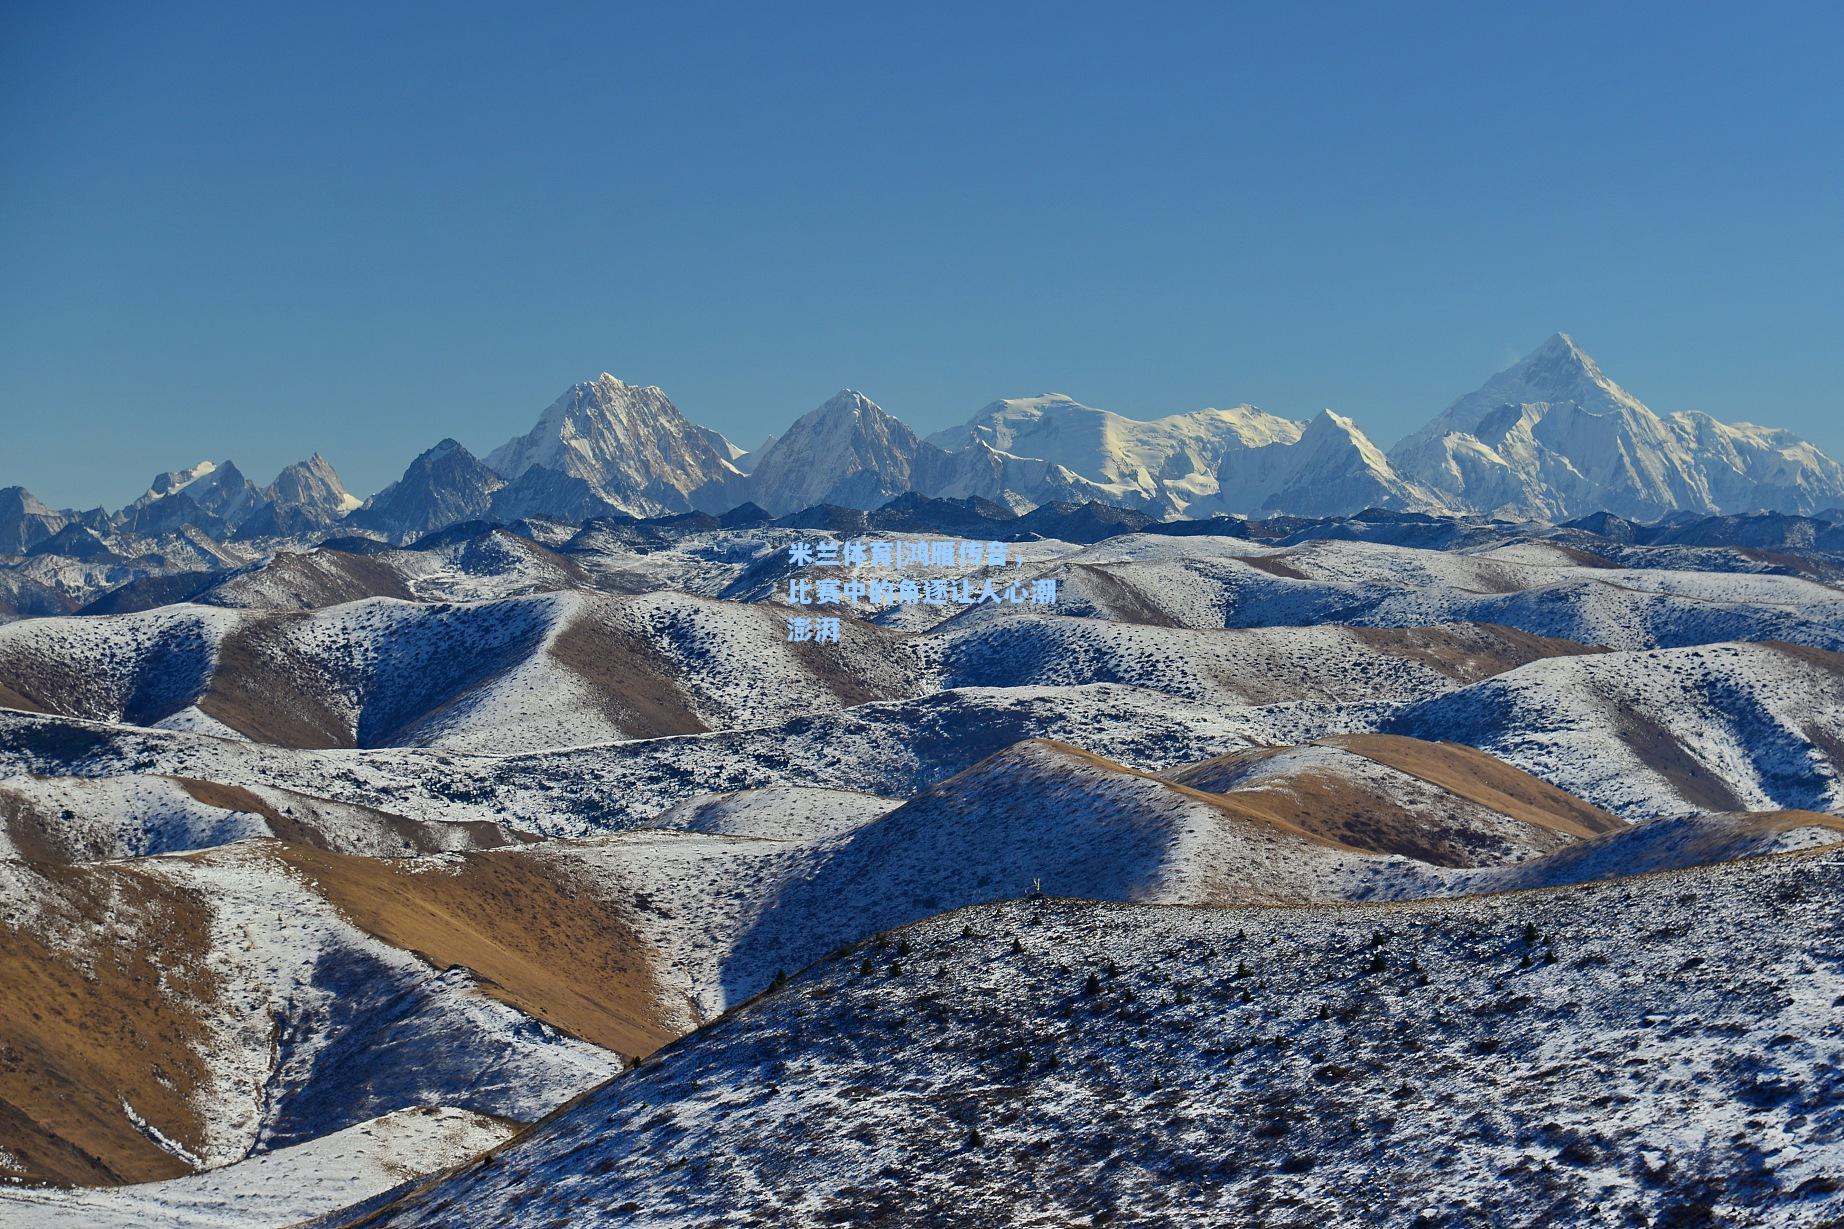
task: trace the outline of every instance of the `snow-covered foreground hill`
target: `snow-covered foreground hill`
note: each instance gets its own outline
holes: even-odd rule
[[[352,1206],[354,1202],[385,1196],[423,1176],[461,1162],[508,1137],[515,1127],[490,1116],[454,1109],[429,1107],[402,1110],[299,1144],[256,1155],[224,1167],[165,1181],[123,1187],[80,1189],[0,1189],[0,1218],[18,1229],[134,1229],[188,1224],[203,1229],[273,1229]]]
[[[1822,1226],[1844,1215],[1844,946],[1835,858],[1792,855],[1574,889],[1380,907],[1189,909],[1031,901],[962,911],[855,945],[641,1065],[512,1142],[354,1223],[370,1226],[703,1225],[722,1222],[987,1225],[1401,1224],[1460,1229],[1485,1224]]]

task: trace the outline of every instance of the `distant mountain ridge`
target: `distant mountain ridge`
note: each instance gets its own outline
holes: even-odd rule
[[[515,522],[534,518],[580,524],[596,518],[718,514],[752,502],[776,518],[823,506],[872,510],[901,495],[984,500],[1019,514],[1044,505],[1097,503],[1163,520],[1232,516],[1333,518],[1367,510],[1559,522],[1604,513],[1634,521],[1767,512],[1806,516],[1844,505],[1844,466],[1793,433],[1684,411],[1661,417],[1612,380],[1572,338],[1560,332],[1385,452],[1351,418],[1328,409],[1302,423],[1245,404],[1139,421],[1054,393],[992,402],[966,422],[923,438],[858,390],[843,390],[750,453],[686,417],[661,388],[629,384],[607,373],[569,388],[543,411],[531,429],[479,458],[451,439],[416,457],[400,479],[361,504],[318,453],[259,489],[230,462],[204,462],[158,476],[142,496],[118,512],[51,510],[20,487],[0,490],[0,554],[23,555],[76,524],[114,551],[118,535],[160,539],[186,531],[216,541],[304,538],[343,526],[401,543],[463,521]]]

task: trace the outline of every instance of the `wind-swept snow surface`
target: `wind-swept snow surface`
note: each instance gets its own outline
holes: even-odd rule
[[[249,1157],[226,1166],[167,1181],[104,1189],[70,1190],[0,1189],[0,1219],[19,1229],[150,1229],[154,1226],[191,1226],[200,1229],[279,1229],[385,1194],[431,1172],[454,1165],[504,1140],[515,1128],[502,1120],[462,1110],[431,1107],[398,1111],[300,1144]]]
[[[667,1227],[729,1222],[1005,1225],[1398,1224],[1463,1229],[1482,1224],[1723,1224],[1817,1228],[1844,1214],[1844,1046],[1836,1016],[1844,996],[1837,868],[1820,855],[1790,855],[1589,887],[1382,908],[1193,910],[1048,901],[971,909],[858,944],[609,1084],[502,1149],[387,1207],[366,1225],[467,1227],[607,1223]]]

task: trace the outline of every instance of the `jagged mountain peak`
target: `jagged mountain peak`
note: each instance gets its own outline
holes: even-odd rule
[[[350,516],[351,523],[405,540],[459,521],[477,519],[486,512],[492,493],[505,485],[504,480],[453,438],[445,438],[413,459],[400,479],[381,490]]]
[[[1208,408],[1147,419],[1133,418],[1081,402],[1067,394],[1054,392],[989,402],[968,423],[936,433],[928,441],[943,449],[965,452],[977,445],[1000,455],[1050,466],[1089,488],[1084,491],[1042,489],[1034,499],[1095,498],[1162,516],[1178,515],[1216,495],[1215,475],[1228,453],[1298,442],[1304,425],[1245,404],[1226,408]]]
[[[1844,469],[1792,434],[1721,423],[1705,415],[1678,414],[1663,419],[1609,377],[1570,335],[1558,332],[1513,366],[1498,373],[1392,449],[1389,458],[1401,473],[1432,488],[1451,504],[1483,512],[1559,520],[1604,511],[1648,521],[1682,510],[1698,514],[1761,509],[1806,513],[1844,498]]]
[[[864,394],[854,389],[842,389],[809,414],[834,414],[849,412],[855,415],[872,414],[886,414],[884,410]]]
[[[1576,341],[1568,332],[1558,331],[1548,336],[1542,344],[1520,361],[1520,365],[1542,362],[1559,362],[1568,363],[1599,374],[1598,364]]]
[[[517,480],[534,468],[549,471],[575,481],[561,484],[543,477],[526,490],[568,492],[572,508],[581,506],[585,496],[620,511],[643,516],[731,506],[736,502],[741,474],[730,461],[737,449],[719,433],[690,422],[659,386],[629,384],[606,372],[570,387],[545,409],[532,429],[490,453],[486,464],[508,480]],[[548,510],[540,504],[521,507],[521,515],[544,515]]]
[[[0,513],[8,513],[22,515],[49,515],[52,510],[22,485],[0,488]]]
[[[144,494],[117,514],[117,524],[136,533],[155,534],[172,532],[187,524],[215,536],[221,535],[263,503],[257,487],[229,460],[215,463],[207,460],[157,476]]]
[[[23,486],[0,488],[0,555],[17,555],[54,536],[71,522],[71,515],[50,509]]]
[[[1436,429],[1475,432],[1489,415],[1503,416],[1507,407],[1572,405],[1593,417],[1614,414],[1651,423],[1658,417],[1639,400],[1606,375],[1598,363],[1567,333],[1557,332],[1521,360],[1490,378],[1479,389],[1456,400],[1422,435]]]
[[[558,424],[598,414],[620,418],[637,406],[656,405],[660,402],[671,403],[659,386],[630,384],[604,371],[592,379],[574,384],[547,407],[540,418],[540,424]]]
[[[1358,461],[1364,468],[1392,479],[1396,477],[1386,455],[1357,424],[1353,418],[1323,407],[1307,424],[1297,442],[1297,447],[1310,451],[1348,450],[1355,453]]]
[[[912,429],[861,392],[851,389],[843,389],[796,421],[783,436],[790,437],[799,432],[818,428],[824,424],[838,424],[850,427],[862,424],[873,431],[889,431],[912,440],[918,439]]]
[[[1336,509],[1379,508],[1400,511],[1445,511],[1444,503],[1436,493],[1398,473],[1382,450],[1349,417],[1325,407],[1313,417],[1296,438],[1261,447],[1227,452],[1217,473],[1219,495],[1206,506],[1234,514],[1334,515]]]
[[[751,460],[750,487],[754,500],[779,515],[824,502],[853,507],[873,507],[907,490],[931,486],[930,472],[939,465],[940,451],[924,444],[907,425],[857,390],[844,389],[801,417]]]
[[[156,476],[140,499],[146,501],[172,494],[214,473],[220,466],[208,459],[199,461],[190,466],[166,472]]]
[[[361,502],[350,494],[330,462],[317,450],[307,460],[295,462],[283,468],[263,492],[270,501],[291,505],[307,505],[343,513],[359,506]]]

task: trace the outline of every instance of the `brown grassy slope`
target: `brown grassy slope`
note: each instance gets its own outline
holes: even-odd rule
[[[130,1122],[123,1100],[159,1131],[195,1151],[202,1139],[192,1095],[209,1073],[204,1052],[222,991],[204,960],[209,950],[209,900],[140,871],[133,860],[80,866],[7,863],[12,880],[0,933],[0,1148],[20,1162],[10,1176],[63,1184],[105,1185],[162,1179],[190,1171],[186,1163],[158,1147]],[[439,969],[461,964],[479,976],[484,992],[574,1035],[630,1056],[650,1053],[679,1034],[661,1019],[650,949],[621,921],[616,908],[578,890],[566,873],[510,850],[464,854],[433,864],[334,853],[306,846],[264,841],[259,847],[301,874],[304,889],[323,896],[360,930],[418,954]]]
[[[322,692],[302,685],[303,678],[312,676],[298,659],[299,651],[287,634],[292,622],[310,617],[306,614],[284,613],[248,622],[223,638],[205,693],[197,703],[203,713],[256,741],[297,748],[350,748],[356,745],[353,717],[330,704]]]
[[[1463,684],[1475,682],[1538,660],[1607,652],[1606,648],[1530,633],[1503,625],[1488,623],[1456,623],[1427,628],[1381,628],[1353,627],[1349,629],[1360,640],[1378,650],[1419,661]]]
[[[1075,760],[1110,772],[1155,782],[1176,794],[1209,807],[1242,822],[1288,836],[1307,844],[1356,853],[1370,852],[1365,846],[1352,844],[1323,829],[1308,812],[1273,806],[1244,794],[1216,792],[1198,788],[1174,776],[1161,775],[1139,770],[1054,739],[1027,740],[1049,747]],[[999,759],[1014,750],[1008,748],[990,759]],[[934,787],[939,790],[952,783]]]
[[[1391,790],[1363,777],[1322,767],[1302,767],[1283,776],[1270,774],[1244,786],[1239,783],[1253,767],[1279,756],[1288,748],[1253,748],[1188,765],[1166,774],[1169,779],[1231,800],[1240,808],[1286,823],[1343,846],[1375,854],[1402,855],[1436,866],[1458,867],[1490,865],[1551,851],[1624,825],[1613,816],[1477,750],[1394,736],[1364,736],[1332,738],[1327,742],[1404,775],[1401,787]]]
[[[41,713],[49,711],[43,706],[27,696],[7,686],[4,682],[0,682],[0,708],[8,708],[28,712]]]
[[[1238,562],[1279,578],[1307,581],[1312,579],[1309,575],[1285,561],[1285,555],[1252,555],[1240,557]]]
[[[556,636],[550,645],[551,656],[585,682],[601,697],[601,706],[606,716],[633,738],[643,738],[707,732],[708,728],[691,707],[668,662],[664,662],[650,639],[625,628],[604,624],[586,616],[573,622]]]
[[[1626,828],[1626,824],[1612,814],[1484,752],[1462,744],[1430,741],[1397,735],[1359,734],[1333,737],[1329,742],[1438,786],[1455,795],[1530,824],[1582,838]]]
[[[324,849],[336,848],[336,839],[320,824],[319,809],[334,804],[343,814],[364,816],[382,832],[390,833],[403,844],[405,853],[438,852],[451,848],[494,848],[517,844],[520,838],[499,825],[485,820],[421,821],[379,809],[349,803],[329,804],[324,799],[274,788],[271,792],[285,800],[279,807],[243,787],[188,777],[172,778],[194,799],[205,805],[263,816],[271,832],[282,841]]]
[[[190,1092],[206,1076],[201,1008],[216,998],[216,980],[203,960],[208,940],[208,909],[196,896],[121,864],[82,867],[16,866],[29,900],[7,903],[7,924],[0,927],[0,1147],[18,1161],[16,1177],[65,1184],[99,1185],[162,1179],[189,1172],[190,1166],[156,1145],[130,1122],[121,1105],[124,1100],[163,1133],[194,1150],[202,1139]],[[112,916],[126,923],[122,933],[101,923]]]
[[[244,787],[194,778],[165,777],[205,807],[261,817],[269,833],[285,841],[322,848],[354,850],[396,857],[461,848],[493,848],[519,844],[522,837],[489,821],[419,821],[382,810],[271,788],[264,797]],[[54,809],[22,785],[0,782],[0,827],[21,857],[30,862],[81,863],[122,855],[114,835],[123,823],[135,823],[133,815],[97,814],[100,809],[117,805],[116,797],[101,794],[100,784],[69,779],[62,804]],[[362,824],[370,835],[350,831]]]
[[[1844,817],[1799,809],[1773,811],[1724,813],[1721,818],[1765,834],[1777,834],[1807,827],[1827,828],[1844,835]]]
[[[1136,587],[1119,577],[1108,566],[1092,564],[1073,564],[1068,568],[1072,578],[1080,577],[1098,601],[1098,605],[1115,621],[1154,626],[1175,627],[1180,624],[1161,609]]]
[[[275,555],[260,572],[229,580],[221,589],[233,604],[241,604],[237,591],[246,586],[261,586],[265,605],[279,607],[290,603],[306,610],[376,597],[410,600],[415,597],[391,563],[372,556],[325,548],[304,552],[283,551]]]
[[[463,965],[489,983],[483,988],[505,1002],[576,1036],[626,1055],[645,1055],[678,1036],[660,1017],[650,950],[612,909],[536,860],[509,849],[463,854],[435,866],[336,854],[300,846],[280,846],[277,854],[300,872],[357,927],[393,945],[415,952],[439,968]]]

